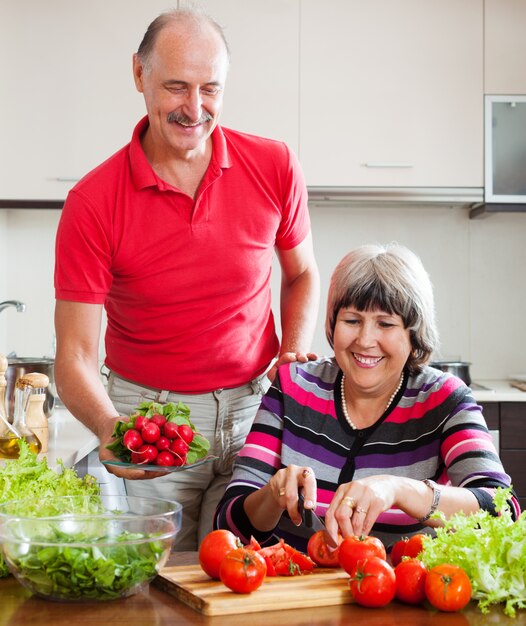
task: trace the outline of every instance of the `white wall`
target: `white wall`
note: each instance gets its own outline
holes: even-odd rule
[[[331,272],[342,256],[353,247],[364,243],[397,241],[409,247],[421,256],[434,284],[443,358],[461,358],[472,362],[472,376],[476,379],[506,378],[509,373],[526,373],[526,325],[524,321],[526,302],[524,271],[526,264],[526,214],[495,214],[485,218],[469,220],[466,208],[434,207],[368,206],[358,207],[312,206],[311,212],[316,252],[322,279],[322,304],[313,348],[325,355],[330,352],[324,334],[324,301]],[[0,211],[0,244],[5,252],[0,258],[7,260],[0,271],[0,300],[19,299],[27,304],[26,313],[17,313],[11,308],[0,314],[0,352],[16,351],[19,355],[37,357],[49,354],[53,338],[53,243],[60,212],[55,210]],[[279,288],[278,276],[276,272],[272,279],[276,302]]]

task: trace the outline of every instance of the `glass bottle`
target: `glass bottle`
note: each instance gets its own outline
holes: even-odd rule
[[[19,454],[19,442],[21,435],[9,421],[7,416],[6,403],[6,395],[7,381],[5,375],[8,365],[8,361],[4,355],[0,355],[0,458],[18,458]]]
[[[41,451],[42,445],[35,433],[27,426],[26,417],[29,407],[29,403],[33,388],[23,377],[16,382],[15,391],[14,419],[13,427],[19,434],[19,438],[24,438],[31,451],[37,454]],[[17,443],[14,454],[11,458],[19,458],[20,450]]]

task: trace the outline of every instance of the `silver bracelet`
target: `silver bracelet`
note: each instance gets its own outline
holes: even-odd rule
[[[424,479],[422,482],[432,489],[433,497],[431,507],[428,513],[423,517],[418,519],[419,522],[423,522],[427,521],[436,510],[438,506],[441,494],[441,490],[435,482],[429,479]]]

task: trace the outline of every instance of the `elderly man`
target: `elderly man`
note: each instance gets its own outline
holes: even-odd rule
[[[147,114],[137,125],[130,143],[86,176],[72,189],[65,203],[57,233],[55,277],[57,350],[55,372],[59,395],[70,411],[100,438],[100,460],[113,458],[107,447],[116,420],[129,414],[141,401],[183,402],[190,407],[192,423],[210,442],[215,461],[177,473],[165,474],[108,466],[109,471],[126,479],[127,492],[134,495],[159,495],[183,503],[183,526],[176,549],[194,549],[211,527],[213,513],[231,475],[233,461],[244,441],[263,394],[279,363],[316,358],[309,351],[318,309],[319,277],[313,251],[305,185],[299,162],[285,144],[221,127],[219,122],[230,55],[221,27],[205,13],[178,9],[158,16],[149,27],[132,61],[136,87],[144,96]],[[277,336],[271,309],[270,276],[274,250],[281,267],[281,342]],[[110,371],[107,390],[100,380],[98,358],[103,307],[107,315],[105,364]]]

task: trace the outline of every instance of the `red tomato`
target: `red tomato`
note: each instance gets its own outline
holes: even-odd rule
[[[393,567],[395,567],[401,562],[408,539],[406,536],[393,544],[390,554],[390,560]]]
[[[461,567],[449,564],[442,564],[431,568],[428,572],[425,583],[425,594],[430,603],[436,608],[442,611],[451,612],[460,610],[466,606],[470,601],[472,590],[471,583],[465,571]]]
[[[326,531],[322,530],[319,530],[310,537],[308,543],[308,555],[318,566],[325,567],[339,567],[339,547],[333,548],[326,542]]]
[[[249,542],[245,547],[252,550],[257,551],[261,550],[261,546],[259,542],[252,536],[251,537]]]
[[[386,551],[384,545],[378,538],[371,536],[357,536],[355,535],[344,538],[339,547],[339,561],[342,568],[349,574],[350,574],[357,562],[369,557],[378,557],[386,561]]]
[[[202,568],[211,578],[219,580],[220,577],[219,572],[221,562],[228,552],[241,546],[239,539],[230,531],[225,529],[213,530],[205,536],[199,547],[199,561]]]
[[[388,564],[386,560],[376,556],[357,561],[351,573],[350,588],[354,601],[362,606],[369,607],[383,607],[395,598],[396,588],[396,578],[393,568]]]
[[[231,551],[222,559],[220,566],[220,580],[228,587],[236,593],[250,593],[260,587],[263,582],[267,572],[267,568],[265,560],[258,552],[241,547]]]
[[[421,553],[423,549],[423,538],[426,536],[423,534],[415,534],[408,538],[404,548],[403,556],[413,558],[417,557]]]
[[[267,575],[271,576],[282,575],[292,576],[311,571],[315,566],[314,561],[308,556],[300,552],[287,544],[281,539],[278,543],[261,549],[259,552],[264,558],[267,564]]]
[[[417,559],[412,558],[402,560],[394,569],[396,580],[396,596],[399,600],[408,604],[420,604],[426,599],[425,590],[425,582],[427,574],[427,570],[424,564]]]

